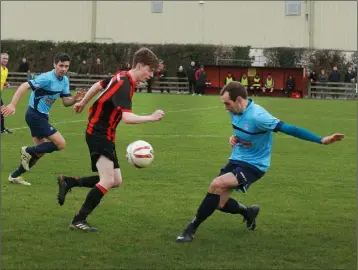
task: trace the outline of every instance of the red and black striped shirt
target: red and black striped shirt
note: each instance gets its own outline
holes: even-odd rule
[[[137,84],[133,80],[131,76],[128,72],[118,72],[110,79],[106,79],[100,82],[101,86],[105,89],[89,109],[89,121],[86,132],[91,135],[103,137],[113,142],[115,141],[116,128],[122,118],[123,112],[131,112],[132,106],[132,97],[135,91]]]

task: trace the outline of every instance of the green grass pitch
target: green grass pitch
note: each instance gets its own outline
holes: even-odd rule
[[[15,115],[6,118],[6,126],[14,131],[13,135],[2,135],[1,150],[1,262],[3,269],[194,269],[355,269],[356,263],[356,102],[350,101],[268,98],[255,98],[255,102],[263,106],[283,121],[309,129],[320,135],[329,135],[335,132],[346,133],[345,141],[329,146],[324,146],[303,141],[281,134],[275,134],[271,167],[266,175],[251,187],[247,194],[234,193],[234,198],[245,204],[259,204],[261,208],[256,231],[247,232],[240,216],[217,212],[200,227],[192,244],[176,244],[175,239],[191,219],[207,190],[209,184],[226,162],[230,154],[228,139],[232,132],[229,117],[218,96],[193,97],[188,95],[135,94],[133,101],[135,113],[150,113],[159,107],[167,113],[163,122],[131,126],[121,123],[117,130],[117,148],[124,181],[121,188],[110,190],[88,220],[101,229],[100,233],[85,233],[70,231],[68,225],[89,190],[85,188],[73,190],[67,197],[65,205],[61,207],[56,202],[56,175],[61,174],[80,176],[91,175],[88,151],[84,136],[88,107],[83,114],[77,115],[69,108],[63,107],[59,99],[53,106],[50,118],[51,122],[64,136],[67,142],[67,149],[46,156],[29,172],[23,175],[32,186],[12,185],[7,180],[8,176],[20,163],[20,146],[31,145],[31,137],[25,123],[24,116],[28,101],[28,94],[20,101]],[[127,144],[141,138],[152,144],[155,154],[155,160],[149,169],[135,169],[126,162],[124,152]],[[11,98],[13,91],[5,90],[3,98],[6,104]]]

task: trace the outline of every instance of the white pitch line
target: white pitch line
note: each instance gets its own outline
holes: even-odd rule
[[[222,135],[202,134],[140,134],[139,137],[150,137],[169,138],[187,137],[194,138],[225,138],[229,139],[230,135]],[[296,139],[293,136],[277,134],[278,135],[274,135],[273,139]],[[81,133],[63,133],[64,136],[84,136],[85,132]],[[354,137],[345,137],[344,140],[351,139],[357,139]]]
[[[52,123],[55,125],[62,124],[74,123],[88,121],[86,120],[75,120],[73,121],[64,121]],[[11,130],[19,130],[28,129],[29,127],[27,126],[25,127],[9,128]]]
[[[221,106],[211,106],[213,107],[208,107],[194,108],[178,110],[170,111],[165,111],[166,115],[168,113],[177,113],[184,112],[197,111],[208,110],[218,108]],[[81,119],[83,120],[64,121],[62,121],[51,123],[52,125],[65,124],[73,123],[84,122],[89,121],[86,119]],[[11,130],[21,130],[28,129],[28,126],[24,127],[8,128]],[[137,115],[149,114],[151,113],[140,113]]]

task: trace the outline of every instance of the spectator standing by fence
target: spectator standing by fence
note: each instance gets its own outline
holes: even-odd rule
[[[90,73],[97,75],[103,75],[104,73],[104,66],[101,62],[101,59],[99,58],[97,58],[95,63],[92,68],[92,72]]]
[[[198,69],[196,65],[195,61],[191,61],[191,64],[187,72],[188,79],[189,85],[189,94],[193,94],[193,96],[196,92],[195,88],[196,86],[196,82],[195,75]]]
[[[177,74],[176,74],[178,78],[178,82],[181,83],[181,82],[185,82],[185,81],[184,77],[185,79],[187,75],[186,74],[184,70],[183,66],[180,66],[178,69]],[[181,86],[183,85],[179,84],[179,88],[177,93],[179,94],[182,93]],[[184,89],[183,92],[184,94]]]
[[[207,77],[206,73],[204,69],[204,66],[202,65],[199,70],[197,70],[195,74],[196,84],[195,91],[196,89],[196,94],[200,96],[204,94],[204,90],[206,86],[206,83]]]
[[[309,78],[309,81],[310,85],[315,87],[316,85],[317,79],[317,75],[315,71],[312,71],[310,74],[308,80]],[[310,95],[312,96],[310,97],[314,96],[316,99],[317,94],[315,93]],[[317,89],[313,88],[315,92],[316,90],[317,92]]]
[[[326,75],[325,70],[322,69],[321,71],[321,75],[320,73],[318,81],[321,83],[327,84],[326,85],[327,87],[328,78],[327,73]],[[321,94],[321,98],[325,99],[326,95],[324,93],[325,91],[326,90],[321,88],[320,90]]]
[[[29,63],[28,63],[26,58],[24,57],[19,65],[18,72],[29,73],[30,73]]]
[[[339,74],[337,66],[334,66],[329,78],[329,81],[335,83],[339,83],[340,81],[340,72]],[[331,85],[333,91],[337,91],[337,89],[336,88],[340,85],[334,84]],[[332,98],[334,99],[334,98],[338,99],[339,95],[340,94],[332,94]]]
[[[86,60],[83,60],[82,63],[81,63],[78,65],[76,73],[79,74],[84,74],[89,75],[90,71],[90,66],[88,65]]]

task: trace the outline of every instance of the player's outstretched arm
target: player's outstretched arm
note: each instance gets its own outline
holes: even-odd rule
[[[29,83],[27,82],[25,82],[20,85],[16,91],[10,103],[6,106],[2,107],[1,111],[4,117],[6,117],[10,115],[15,113],[16,106],[19,101],[23,95],[30,87]]]
[[[340,141],[344,138],[344,134],[336,133],[332,135],[324,137],[321,137],[306,129],[294,126],[286,123],[281,122],[277,125],[276,130],[291,136],[304,140],[327,145],[327,144],[331,144],[335,142]]]
[[[94,83],[84,96],[81,101],[75,104],[74,105],[74,111],[77,113],[81,113],[90,100],[103,89],[101,84],[99,83],[101,82]]]
[[[123,112],[123,116],[122,117],[123,121],[127,124],[138,124],[150,122],[159,121],[163,119],[164,117],[164,112],[161,110],[157,110],[151,115],[147,115],[143,116],[137,115],[131,112]]]
[[[65,107],[68,107],[73,105],[77,102],[81,101],[85,95],[85,90],[80,90],[79,92],[78,90],[74,96],[66,96],[62,97],[63,103]]]

